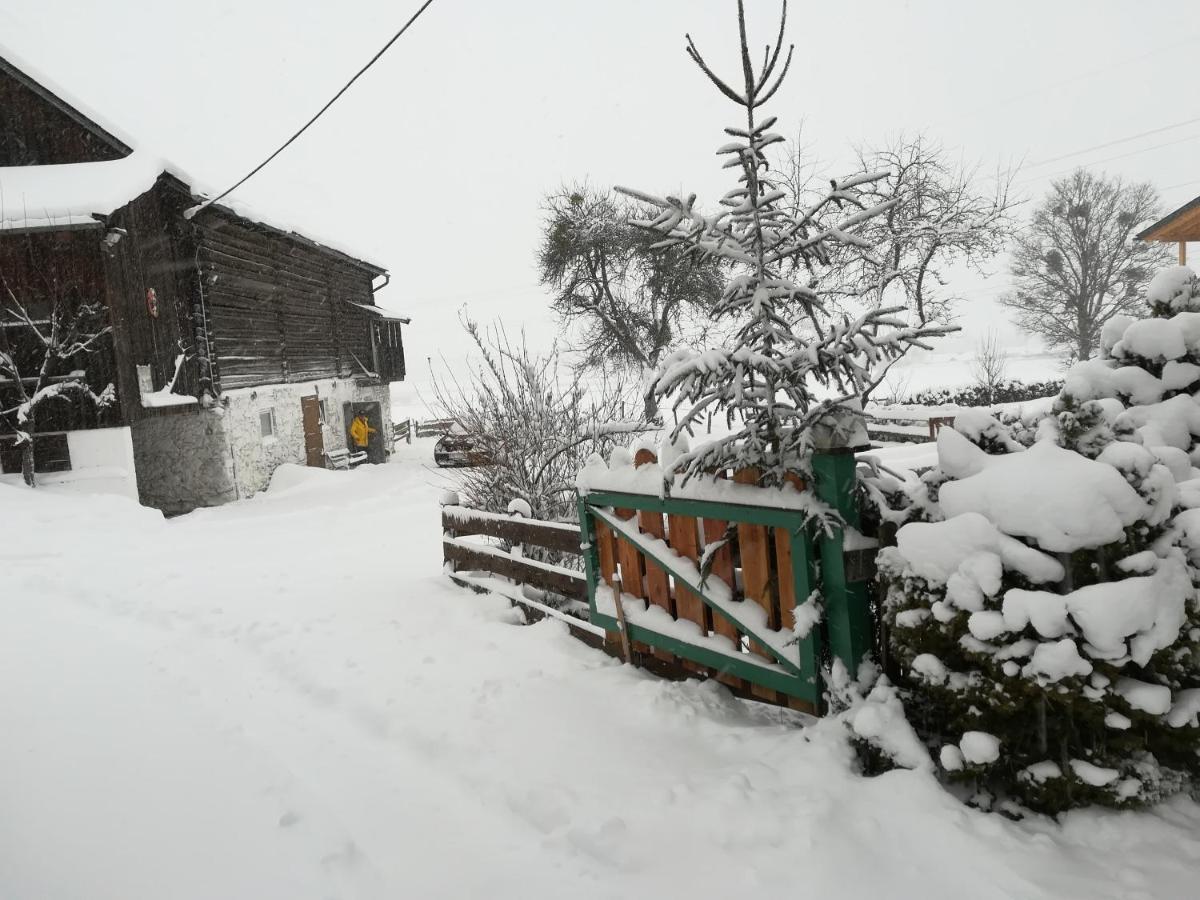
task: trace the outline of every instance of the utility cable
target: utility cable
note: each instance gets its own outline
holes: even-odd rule
[[[194,207],[185,212],[185,217],[190,218],[203,209],[219,201],[235,190],[264,168],[297,139],[312,125],[393,45],[426,10],[434,0],[426,0],[423,4],[375,55],[314,115],[278,148],[239,181],[216,197]]]
[[[1171,130],[1195,123],[1200,121],[1200,116],[1188,120],[1120,138],[1083,149],[1027,164],[1024,168],[1032,168],[1056,162],[1075,156],[1084,154],[1148,136]]]

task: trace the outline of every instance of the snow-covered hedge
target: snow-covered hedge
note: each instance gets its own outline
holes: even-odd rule
[[[902,401],[902,405],[936,406],[953,405],[968,407],[987,407],[1003,403],[1023,402],[1057,395],[1062,388],[1064,382],[1060,379],[1031,382],[1025,382],[1010,379],[1000,383],[993,390],[981,385],[934,388],[927,388]]]
[[[907,522],[878,560],[886,586],[890,650],[907,678],[909,715],[944,774],[971,785],[980,801],[1000,800],[1050,812],[1090,803],[1120,806],[1151,802],[1179,790],[1200,774],[1200,609],[1195,585],[1200,581],[1200,402],[1200,312],[1194,277],[1169,269],[1171,277],[1153,281],[1148,305],[1159,314],[1152,319],[1115,319],[1104,329],[1102,357],[1073,366],[1049,414],[1037,422],[1001,422],[980,412],[960,417],[938,436],[939,463],[891,514]]]

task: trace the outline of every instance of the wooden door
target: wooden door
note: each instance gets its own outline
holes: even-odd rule
[[[301,397],[304,439],[306,456],[306,464],[311,467],[325,467],[323,438],[319,400],[316,395]]]

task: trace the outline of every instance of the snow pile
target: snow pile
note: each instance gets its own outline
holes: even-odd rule
[[[1149,897],[1191,897],[1200,850],[1200,805],[1181,799],[1160,813],[1071,813],[1059,823],[1037,817],[1015,822],[959,806],[924,769],[861,778],[841,720],[817,723],[733,699],[716,683],[662,681],[587,648],[552,621],[522,628],[505,599],[454,587],[441,573],[438,485],[428,474],[429,443],[402,463],[327,473],[295,467],[257,498],[170,520],[127,501],[0,487],[5,626],[0,632],[0,702],[7,726],[0,747],[0,790],[7,827],[0,843],[1,895],[23,898],[161,899],[474,897],[514,898],[707,897],[794,891],[801,860],[805,889],[832,900],[875,895],[956,900],[966,884],[987,884],[986,897],[1127,899],[1131,872]],[[863,733],[885,734],[877,710],[859,714]]]
[[[1147,303],[1153,315],[1162,316],[1184,311],[1200,312],[1200,281],[1190,267],[1181,265],[1162,269],[1156,273],[1147,288],[1146,297]]]
[[[943,471],[955,480],[943,485],[939,496],[946,517],[977,512],[1006,534],[1032,539],[1041,549],[1053,552],[1070,552],[1084,547],[1119,540],[1125,528],[1147,513],[1146,504],[1113,466],[1090,460],[1046,441],[1037,443],[1027,451],[999,456],[988,455],[955,430],[942,429],[938,441]]]

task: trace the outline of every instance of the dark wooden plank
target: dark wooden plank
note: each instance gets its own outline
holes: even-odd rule
[[[512,579],[517,582],[557,593],[574,599],[587,600],[587,584],[582,572],[577,577],[547,570],[532,563],[518,558],[466,547],[449,541],[443,541],[444,559],[460,569],[486,571]]]
[[[534,520],[478,517],[470,517],[471,510],[463,510],[464,515],[455,515],[455,507],[447,507],[442,510],[442,525],[444,530],[452,530],[459,536],[476,535],[485,535],[499,538],[514,543],[528,544],[566,553],[580,554],[580,532],[577,526],[563,527]]]

